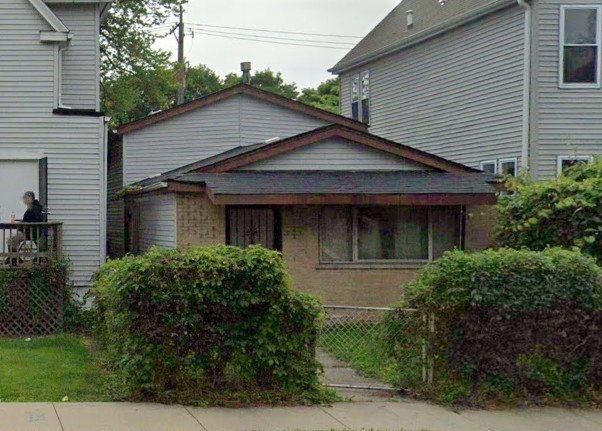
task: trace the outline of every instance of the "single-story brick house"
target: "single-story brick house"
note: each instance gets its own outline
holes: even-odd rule
[[[339,122],[331,122],[301,133],[278,139],[269,139],[252,144],[242,144],[132,183],[126,196],[127,242],[130,253],[141,253],[153,246],[166,248],[226,244],[244,247],[254,243],[282,251],[295,288],[318,295],[328,304],[378,306],[389,305],[398,299],[404,283],[414,278],[418,270],[448,250],[458,247],[468,250],[482,249],[490,245],[491,207],[497,200],[495,180],[489,175],[457,163],[370,134],[361,127]],[[158,123],[146,122],[142,128],[160,126],[181,114],[164,114]],[[128,154],[128,134],[136,128],[126,125],[123,153]]]

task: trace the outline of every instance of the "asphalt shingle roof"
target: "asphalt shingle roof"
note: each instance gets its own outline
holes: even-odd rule
[[[175,182],[190,184],[205,184],[214,195],[248,195],[281,194],[418,194],[492,194],[496,192],[492,184],[496,178],[488,174],[480,173],[455,174],[432,171],[427,172],[407,171],[382,172],[316,171],[278,172],[265,172],[198,173],[184,175],[173,178]]]
[[[494,10],[516,2],[515,0],[404,0],[391,12],[363,39],[341,60],[331,70],[336,73],[368,58],[381,53],[387,53],[412,41],[436,33],[439,29],[474,18],[478,17]],[[407,22],[407,13],[410,9],[414,13],[414,25],[408,29]]]

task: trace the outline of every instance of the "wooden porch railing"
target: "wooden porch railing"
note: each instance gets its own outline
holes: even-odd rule
[[[29,266],[45,262],[62,257],[62,243],[63,237],[62,233],[63,223],[57,222],[51,223],[18,223],[4,224],[0,223],[0,268],[7,267],[16,267]]]

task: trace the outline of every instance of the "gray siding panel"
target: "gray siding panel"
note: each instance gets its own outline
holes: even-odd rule
[[[349,142],[339,138],[328,140],[249,165],[239,170],[248,170],[257,171],[266,170],[270,171],[289,170],[361,170],[365,171],[388,170],[392,171],[403,170],[423,170],[428,169],[420,164],[399,157],[366,147],[360,144]]]
[[[535,3],[536,44],[534,46],[534,78],[533,97],[535,102],[531,138],[533,143],[532,158],[534,174],[539,178],[550,178],[557,174],[557,156],[588,155],[602,155],[602,89],[560,89],[558,84],[559,76],[560,5],[598,5],[602,4],[599,0],[540,0]]]
[[[139,230],[140,252],[145,253],[152,247],[172,249],[176,247],[176,201],[175,194],[164,194],[160,195],[155,195],[139,199],[138,202],[140,206],[140,228]]]
[[[0,5],[0,125],[0,159],[6,154],[17,152],[43,152],[48,159],[48,208],[50,221],[64,221],[64,251],[73,263],[73,281],[77,287],[89,286],[91,275],[101,266],[101,213],[103,206],[101,202],[102,140],[104,128],[102,119],[86,117],[69,117],[53,115],[54,99],[54,45],[40,43],[40,32],[49,30],[48,26],[26,0],[1,0]]]
[[[51,4],[51,9],[69,29],[73,37],[69,46],[63,53],[62,70],[62,103],[66,106],[81,109],[98,109],[98,100],[97,95],[99,78],[98,73],[97,46],[99,42],[97,14],[97,8],[95,4]]]
[[[372,133],[475,167],[483,160],[513,157],[520,158],[522,130],[524,13],[517,6],[496,13],[439,37],[375,62],[361,69],[371,71]],[[342,74],[342,113],[350,116],[351,78],[356,71]]]
[[[124,135],[124,181],[125,185],[207,158],[238,146],[259,143],[276,136],[285,138],[323,126],[324,122],[309,116],[291,111],[242,95],[238,95],[209,106],[193,111]]]

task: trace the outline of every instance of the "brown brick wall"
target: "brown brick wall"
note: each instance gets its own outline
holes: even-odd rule
[[[178,247],[224,245],[226,236],[225,221],[225,207],[213,205],[207,197],[197,194],[177,194],[177,241]]]
[[[285,207],[282,216],[283,255],[295,289],[321,297],[325,304],[341,305],[388,306],[399,300],[404,284],[414,279],[421,266],[410,267],[401,265],[390,268],[375,269],[360,265],[348,266],[320,265],[319,249],[319,207],[313,206]],[[225,244],[225,208],[212,205],[204,196],[181,194],[177,198],[178,247]],[[489,229],[493,225],[488,207],[472,207],[468,212],[466,245],[469,250],[484,248],[490,241]]]

